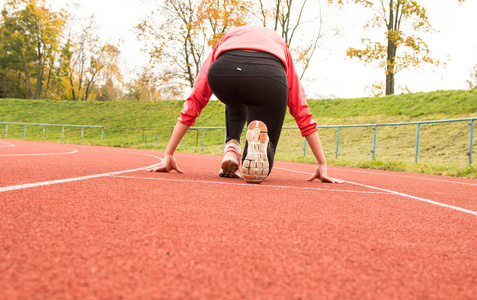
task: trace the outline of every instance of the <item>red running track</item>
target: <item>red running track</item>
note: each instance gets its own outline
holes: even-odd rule
[[[341,185],[305,181],[315,169],[315,165],[278,162],[270,177],[260,185],[248,185],[239,179],[217,177],[221,157],[206,155],[178,153],[177,159],[185,174],[145,172],[147,167],[159,162],[163,152],[2,139],[0,146],[0,299],[477,299],[477,180],[336,167],[329,167],[329,175],[348,181]]]

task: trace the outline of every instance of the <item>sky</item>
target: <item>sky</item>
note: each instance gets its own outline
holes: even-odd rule
[[[477,9],[477,0],[468,0],[460,6],[457,0],[423,0],[419,2],[428,9],[430,24],[439,32],[423,35],[434,57],[447,61],[447,67],[427,67],[423,70],[404,71],[396,75],[396,86],[406,86],[412,92],[426,92],[438,90],[468,89],[467,83],[473,66],[477,64],[477,40],[473,32],[476,28],[475,13]],[[327,24],[340,26],[341,34],[322,43],[316,54],[303,82],[308,98],[352,98],[370,96],[369,91],[365,90],[366,86],[384,79],[384,72],[375,66],[365,65],[357,59],[346,59],[346,50],[349,46],[360,48],[360,39],[366,34],[362,27],[364,10],[356,6],[351,6],[344,10],[327,12],[325,16]],[[75,12],[88,15],[94,14],[100,26],[102,38],[112,41],[123,39],[121,47],[122,55],[121,67],[124,73],[133,73],[143,65],[147,66],[148,58],[141,50],[141,46],[132,30],[155,6],[155,0],[80,0],[81,9]],[[55,7],[66,7],[72,0],[46,0]]]

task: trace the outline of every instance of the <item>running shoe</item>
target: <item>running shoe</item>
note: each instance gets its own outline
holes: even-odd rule
[[[268,132],[266,124],[261,121],[253,121],[249,124],[246,136],[248,142],[247,155],[243,162],[242,171],[242,176],[247,183],[262,183],[269,174],[269,164],[267,154],[268,143],[269,141]]]
[[[220,177],[241,178],[241,174],[239,169],[240,163],[241,151],[240,146],[236,145],[232,143],[230,143],[225,147],[224,151],[224,155],[229,152],[233,152],[235,153],[237,158],[232,157],[228,156],[223,158],[221,165],[221,170],[220,168],[219,175]]]

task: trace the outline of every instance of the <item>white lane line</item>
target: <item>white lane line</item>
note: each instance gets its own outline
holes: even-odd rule
[[[455,180],[448,180],[442,179],[430,178],[415,176],[406,175],[402,175],[387,173],[383,170],[377,170],[377,169],[372,171],[360,170],[352,169],[345,167],[336,168],[332,166],[328,166],[328,169],[339,171],[349,172],[353,172],[369,174],[378,175],[389,176],[393,177],[408,178],[420,180],[424,180],[431,181],[441,182],[457,184],[475,186],[477,186],[477,183],[472,183],[462,182]],[[284,165],[288,164],[293,165],[293,163],[285,162],[276,162],[282,164],[280,165],[286,164]],[[421,175],[426,176],[426,173]],[[286,170],[288,169],[283,169]],[[430,176],[432,175],[427,175]],[[458,179],[460,178],[455,178]]]
[[[329,191],[362,193],[377,194],[392,194],[401,196],[444,207],[471,214],[477,216],[477,212],[459,207],[453,206],[430,200],[394,191],[357,183],[346,181],[348,183],[382,191],[382,192],[353,191],[329,189],[299,187],[283,186],[271,185],[262,185],[269,187],[295,189],[324,190]],[[89,179],[117,175],[151,168],[157,165],[158,163],[145,167],[134,169],[100,174],[57,180],[48,181],[12,186],[0,187],[0,192],[4,192],[8,191],[55,184],[70,182]],[[312,173],[293,170],[283,168],[275,167],[276,169],[305,174],[312,175]],[[212,182],[212,183],[251,186],[259,186],[257,185],[218,182]],[[141,153],[127,152],[125,153],[143,155],[157,158],[162,161],[162,158],[152,155]],[[127,176],[131,178],[165,180],[172,180],[170,179],[163,179],[153,178],[137,177]],[[185,182],[192,182],[211,183],[210,181],[205,181],[183,180]],[[122,152],[121,150],[116,152]]]
[[[56,155],[60,155],[71,154],[79,152],[79,150],[72,148],[64,147],[60,147],[62,148],[72,150],[69,152],[49,153],[43,153],[23,154],[6,154],[4,155],[0,154],[0,157],[11,157],[30,156],[43,156]]]
[[[391,193],[383,192],[358,191],[350,190],[339,190],[335,189],[315,188],[304,187],[288,186],[275,185],[261,184],[260,185],[254,184],[243,183],[231,182],[204,181],[205,180],[187,180],[179,179],[159,178],[143,177],[135,176],[113,176],[115,177],[133,179],[147,180],[168,181],[179,182],[198,183],[217,184],[222,185],[245,186],[249,187],[268,188],[294,189],[307,190],[321,191],[342,192],[348,193],[371,194],[384,194],[388,195]]]
[[[102,177],[106,177],[111,176],[148,169],[156,166],[158,163],[152,165],[135,169],[112,172],[84,176],[55,180],[40,182],[19,185],[0,187],[0,192],[3,192],[15,190],[24,189],[42,186],[71,182],[90,179]],[[157,156],[148,154],[131,152],[129,151],[124,151],[112,150],[110,151],[132,154],[134,154],[156,158],[162,161],[162,158]]]
[[[440,182],[456,184],[473,186],[477,186],[477,183],[472,183],[449,180],[422,177],[416,176],[402,175],[387,173],[383,170],[375,170],[371,171],[351,169],[346,167],[342,167],[336,168],[332,166],[328,166],[328,169],[339,171],[350,172],[355,172],[368,174],[388,176],[394,177],[409,178],[419,180],[433,181]],[[274,162],[278,165],[289,165],[293,166],[297,163],[280,161]],[[200,159],[208,159],[220,162],[222,158],[217,155],[217,158],[213,157],[206,157]],[[182,156],[194,157],[201,154],[192,155],[188,155],[185,153],[181,153]],[[274,169],[280,169],[284,170],[289,171],[288,169],[284,169],[274,165]],[[421,175],[426,176],[426,173]]]
[[[477,211],[474,211],[455,206],[442,203],[423,198],[418,197],[402,193],[395,191],[384,189],[372,186],[357,183],[346,181],[349,183],[356,185],[378,190],[387,192],[393,194],[409,198],[428,203],[448,208],[467,213],[477,216]]]
[[[14,144],[4,142],[0,142],[0,147],[13,147],[16,145]]]
[[[96,178],[112,176],[120,174],[138,171],[147,169],[157,165],[156,164],[149,166],[135,169],[119,171],[100,174],[89,175],[85,176],[70,178],[55,180],[40,182],[26,184],[10,186],[0,187],[0,192],[4,192],[9,191],[37,187],[63,183],[78,181]]]
[[[458,184],[464,185],[477,186],[477,183],[471,183],[463,182],[448,180],[429,178],[414,176],[403,175],[393,174],[389,174],[382,172],[373,172],[361,170],[346,170],[346,171],[363,173],[376,175],[380,175],[396,177],[423,180],[440,182]],[[379,171],[381,170],[376,170]]]
[[[390,190],[363,184],[353,182],[349,181],[344,181],[347,183],[368,188],[385,192],[389,194],[392,194],[412,199],[420,201],[439,206],[463,212],[477,216],[477,212],[467,209],[455,206],[442,203],[427,199],[410,195],[408,194],[402,193],[395,191]],[[314,175],[311,173],[292,170],[286,169],[280,169],[283,170],[305,174]]]

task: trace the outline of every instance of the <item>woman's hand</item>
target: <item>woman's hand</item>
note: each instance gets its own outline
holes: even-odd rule
[[[190,127],[190,126],[177,121],[170,139],[165,151],[164,156],[162,162],[151,168],[147,169],[147,171],[154,172],[171,172],[169,171],[174,170],[180,173],[184,173],[177,165],[177,163],[173,155],[178,145]]]
[[[164,158],[161,163],[160,163],[154,167],[149,169],[147,169],[147,171],[152,172],[171,172],[169,171],[174,170],[180,173],[184,173],[177,165],[177,163],[175,159],[172,155],[165,155]]]
[[[341,184],[345,182],[344,181],[339,179],[335,179],[327,176],[327,165],[321,164],[319,164],[313,176],[307,179],[308,181],[312,181],[317,178],[321,180],[322,182],[333,183]]]

